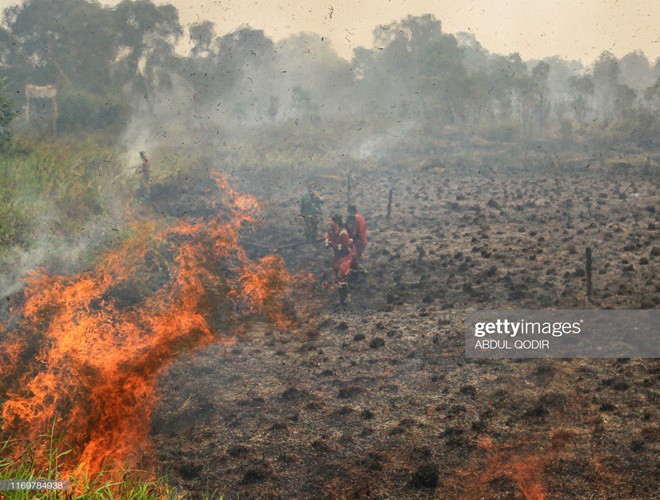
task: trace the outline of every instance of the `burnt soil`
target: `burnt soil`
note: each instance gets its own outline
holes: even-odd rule
[[[656,360],[467,360],[463,353],[465,311],[472,309],[614,308],[619,309],[659,308],[658,177],[589,169],[558,173],[484,173],[464,174],[433,168],[405,172],[369,168],[353,174],[353,196],[367,220],[369,235],[366,264],[370,275],[353,282],[349,307],[336,308],[331,294],[319,286],[320,307],[300,316],[300,325],[285,334],[260,325],[234,343],[205,349],[177,362],[161,380],[161,402],[154,415],[152,432],[159,469],[186,498],[218,497],[231,498],[651,498],[657,495],[659,437],[658,384],[660,365]],[[265,226],[245,235],[246,248],[253,254],[302,240],[302,228],[296,217],[304,183],[254,178],[238,187],[258,194],[264,202]],[[320,244],[280,250],[291,270],[310,270],[321,283],[328,277],[329,253]],[[345,185],[342,174],[318,175],[317,185],[326,198],[325,211],[344,210]],[[593,248],[593,303],[585,298],[584,251]],[[385,217],[388,190],[395,188],[391,219]]]

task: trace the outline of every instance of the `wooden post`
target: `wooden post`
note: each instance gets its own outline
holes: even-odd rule
[[[52,105],[51,109],[52,115],[52,130],[55,135],[57,132],[57,120],[58,116],[57,99],[57,88],[51,84],[43,86],[38,86],[28,83],[25,88],[26,104],[26,123],[29,124],[31,119],[31,99],[35,98],[38,99],[51,99]]]
[[[387,219],[389,220],[391,215],[392,202],[393,196],[393,188],[390,188],[389,193],[386,218]]]
[[[588,246],[585,251],[586,276],[586,285],[587,301],[591,304],[592,298],[592,249]]]

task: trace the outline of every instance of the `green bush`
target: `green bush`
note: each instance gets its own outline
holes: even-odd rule
[[[81,91],[77,91],[65,87],[58,94],[58,106],[59,110],[57,123],[59,131],[69,132],[74,131],[90,131],[107,129],[127,120],[130,111],[127,104],[119,97],[112,95],[99,95]]]
[[[13,109],[13,101],[9,100],[4,94],[4,78],[0,78],[0,152],[7,151],[11,145],[12,137],[12,133],[9,127],[9,125],[16,113]]]

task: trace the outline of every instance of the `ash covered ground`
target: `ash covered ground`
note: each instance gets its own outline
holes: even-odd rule
[[[657,308],[660,301],[657,174],[647,169],[583,168],[561,171],[460,172],[439,168],[401,169],[363,166],[353,172],[352,196],[367,219],[369,238],[366,264],[370,275],[352,283],[351,306],[341,310],[326,302],[309,314],[300,314],[300,325],[286,334],[258,327],[235,343],[198,352],[173,366],[161,381],[161,402],[154,415],[152,432],[160,471],[191,498],[213,495],[231,498],[651,498],[657,495],[659,437],[658,384],[660,365],[656,360],[466,360],[463,353],[465,311],[472,309],[614,308],[619,309]],[[305,179],[286,176],[277,178],[244,175],[241,189],[259,194],[264,203],[265,226],[245,236],[247,250],[282,246],[304,239],[296,217]],[[320,245],[281,250],[290,270],[311,270],[322,283],[329,268],[329,252]],[[339,171],[316,175],[319,191],[326,197],[325,212],[345,210],[345,179]],[[594,249],[594,303],[586,302],[584,248]],[[391,219],[385,218],[388,190],[395,188]]]

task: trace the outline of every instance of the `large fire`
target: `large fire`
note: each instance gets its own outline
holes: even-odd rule
[[[47,461],[48,443],[41,436],[52,431],[73,453],[63,456],[63,475],[88,475],[106,468],[149,468],[150,447],[148,436],[151,412],[158,398],[154,388],[157,377],[180,354],[215,342],[229,340],[256,315],[281,327],[289,322],[285,297],[290,278],[279,257],[273,254],[258,261],[250,260],[239,243],[240,228],[255,222],[259,203],[252,197],[240,194],[230,188],[223,177],[217,179],[222,195],[212,219],[173,222],[168,228],[156,223],[134,225],[135,235],[105,255],[96,269],[73,276],[53,276],[37,271],[28,278],[23,307],[12,312],[12,328],[0,329],[0,387],[6,395],[2,409],[2,431],[23,443],[34,445],[37,463]]]

